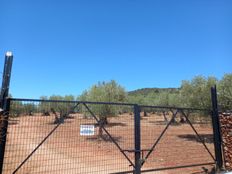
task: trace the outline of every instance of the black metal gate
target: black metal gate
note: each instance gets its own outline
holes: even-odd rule
[[[14,173],[29,174],[40,173],[59,174],[116,173],[133,173],[137,174],[149,172],[170,173],[181,173],[185,174],[190,173],[208,173],[212,172],[217,168],[221,169],[223,165],[222,161],[221,140],[219,125],[217,101],[216,87],[212,88],[212,111],[201,109],[169,107],[136,105],[138,104],[101,102],[42,100],[7,98],[9,89],[10,75],[13,58],[11,53],[6,55],[0,102],[0,133],[1,137],[0,146],[0,173],[9,174]],[[101,111],[108,109],[114,110],[114,114],[110,114],[106,117],[102,117]]]
[[[61,101],[21,99],[10,99],[10,111],[8,132],[3,169],[3,173],[92,173],[105,173],[124,172],[124,170],[136,170],[134,155],[128,152],[128,149],[134,149],[134,128],[137,127],[136,120],[133,113],[133,105],[129,104],[106,103],[71,101]],[[121,111],[126,110],[131,112],[131,115],[122,113],[115,117],[108,118],[108,123],[104,123],[102,119],[91,110],[96,110],[96,107],[112,107],[116,110]],[[93,129],[93,133],[89,134],[87,129],[82,131],[82,127],[89,127],[89,129]],[[86,134],[81,132],[87,131]]]
[[[216,161],[214,153],[214,142],[211,115],[209,111],[200,109],[182,108],[141,106],[144,111],[151,111],[157,113],[154,115],[149,115],[143,118],[141,122],[141,137],[142,147],[141,152],[143,152],[141,161],[142,172],[154,172],[158,171],[169,170],[168,173],[182,173],[211,172],[213,170]]]
[[[60,101],[44,100],[22,99],[7,99],[10,106],[10,113],[8,117],[8,125],[6,144],[3,167],[3,173],[93,173],[135,173],[154,172],[166,170],[169,171],[164,173],[191,173],[211,171],[215,167],[217,159],[214,154],[215,148],[214,134],[212,126],[212,121],[211,112],[206,110],[187,108],[182,108],[151,106],[142,106],[134,104],[75,101]],[[99,111],[103,107],[110,107],[117,111],[117,116],[108,117],[107,120],[101,118],[98,113],[92,111]],[[82,134],[82,127],[87,127],[86,133]]]

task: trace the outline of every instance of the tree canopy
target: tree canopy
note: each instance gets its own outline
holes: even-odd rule
[[[88,90],[83,92],[83,93],[79,98],[79,100],[86,101],[105,102],[126,102],[127,100],[127,93],[123,87],[118,84],[117,83],[117,82],[113,80],[109,82],[99,82],[98,84],[94,85]],[[109,105],[91,105],[91,107],[95,113],[97,113],[99,116],[104,118],[110,116],[115,116],[119,111],[115,106]]]
[[[181,87],[176,89],[170,88],[163,89],[155,88],[147,88],[134,91],[129,93],[129,101],[133,103],[144,104],[166,106],[172,106],[187,107],[198,108],[211,109],[211,97],[210,88],[215,85],[219,86],[218,87],[218,93],[219,105],[222,110],[232,110],[232,74],[225,74],[223,78],[219,80],[214,77],[209,77],[197,76],[190,80],[186,80],[182,81]]]

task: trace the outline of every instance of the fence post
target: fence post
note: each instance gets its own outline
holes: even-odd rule
[[[13,61],[13,56],[11,52],[7,52],[5,56],[5,61],[3,73],[2,85],[1,89],[0,98],[0,110],[1,108],[0,117],[0,174],[2,174],[3,170],[3,164],[4,156],[6,141],[7,131],[8,123],[8,119],[10,107],[10,99],[8,98],[10,81],[12,65]]]
[[[13,60],[13,54],[11,52],[7,52],[5,56],[5,60],[3,74],[2,81],[1,92],[0,96],[1,102],[1,106],[3,109],[3,103],[5,98],[8,97],[9,89],[10,82],[11,72]]]
[[[217,92],[216,86],[212,87],[211,86],[211,91],[212,109],[212,121],[213,125],[214,141],[214,145],[216,161],[217,165],[216,163],[218,169],[221,170],[223,166],[222,151],[222,145],[221,147],[222,142],[221,138],[220,125],[218,109]]]
[[[4,157],[6,141],[7,132],[8,124],[8,120],[10,108],[10,100],[8,97],[6,100],[5,98],[3,109],[4,110],[2,114],[1,113],[0,127],[1,131],[0,129],[0,173],[2,174],[3,172],[3,167]]]
[[[134,130],[135,146],[135,167],[134,174],[141,174],[141,138],[140,133],[141,135],[140,124],[140,107],[138,105],[134,105]]]

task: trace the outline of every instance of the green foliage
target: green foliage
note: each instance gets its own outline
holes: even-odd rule
[[[38,109],[37,106],[32,103],[28,102],[14,101],[11,102],[10,111],[10,115],[13,116],[27,115],[31,115],[32,116],[37,110]]]
[[[146,88],[134,91],[128,93],[129,102],[134,103],[146,105],[170,106],[186,107],[197,108],[211,109],[211,97],[210,88],[215,85],[219,86],[218,87],[218,92],[219,104],[223,110],[232,110],[232,74],[225,74],[223,78],[219,81],[214,77],[209,77],[207,78],[202,76],[198,76],[194,77],[191,81],[182,81],[181,88],[166,88],[162,89],[158,88]]]
[[[100,82],[96,85],[93,85],[90,90],[86,91],[84,91],[82,95],[77,99],[79,100],[86,101],[105,102],[126,102],[127,100],[127,94],[124,88],[116,83],[117,82],[113,80],[109,82]],[[91,110],[95,113],[101,118],[105,118],[110,116],[114,116],[118,114],[120,111],[120,109],[118,107],[110,105],[91,105]],[[121,112],[122,110],[124,108],[121,108]],[[83,107],[82,110],[83,112]]]
[[[40,111],[44,114],[42,115],[46,115],[46,113],[49,113],[50,109],[48,104],[45,102],[41,102],[39,106]],[[48,97],[46,96],[41,96],[40,99],[43,100],[48,100]]]
[[[211,99],[210,88],[215,85],[219,86],[218,87],[218,92],[219,104],[223,110],[228,109],[226,110],[232,109],[232,74],[225,74],[221,80],[217,80],[215,77],[211,77],[195,76],[192,80],[188,81],[182,81],[181,88],[146,88],[133,91],[127,93],[123,87],[119,85],[116,81],[104,82],[99,82],[98,84],[94,85],[88,90],[84,91],[81,96],[78,97],[77,100],[84,101],[112,102],[126,102],[144,105],[171,106],[211,109]],[[116,115],[120,112],[129,111],[126,109],[108,105],[91,105],[91,108],[98,116],[103,118]],[[53,108],[58,111],[72,106],[72,105],[68,106],[61,103],[52,103],[50,107],[47,107],[45,103],[42,102],[40,105],[41,110],[47,110],[47,108]],[[63,97],[58,95],[54,95],[50,97],[42,96],[41,99],[60,100],[75,100],[74,96],[68,95]],[[80,107],[80,112],[87,113],[85,107]]]
[[[36,106],[32,103],[27,103],[23,105],[25,112],[26,115],[33,115],[34,111],[35,113],[37,109]]]
[[[178,105],[179,95],[179,93],[180,89],[176,88],[166,88],[162,90],[163,89],[157,88],[144,88],[145,92],[144,93],[143,89],[139,90],[137,90],[134,92],[129,92],[129,102],[132,103],[140,104],[145,105],[151,105],[168,106],[174,106]]]
[[[179,88],[143,88],[141,89],[140,89],[133,91],[128,92],[128,94],[133,96],[140,95],[146,96],[151,94],[151,93],[155,94],[154,93],[156,94],[161,93],[177,93],[179,92]]]
[[[146,96],[139,94],[135,94],[137,95],[129,95],[128,97],[129,103],[143,104],[147,104],[146,103],[148,100],[148,96]]]
[[[55,102],[41,102],[39,106],[39,110],[44,114],[42,115],[45,115],[50,112],[51,112],[52,107],[56,112],[65,113],[66,113],[71,110],[74,105],[73,103]],[[69,101],[74,101],[75,99],[76,98],[72,95],[67,95],[63,96],[57,95],[53,95],[49,97],[45,96],[41,96],[40,99],[43,100],[53,100],[58,101],[56,100],[64,101],[62,100]]]
[[[213,77],[209,77],[207,78],[200,76],[196,76],[196,77],[191,80],[192,81],[183,81],[182,84],[180,92],[180,104],[183,106],[188,107],[201,108],[210,109],[211,107],[211,99],[210,88],[218,83],[217,79]]]
[[[10,116],[20,116],[22,113],[23,115],[24,109],[22,102],[18,101],[13,101],[12,103],[11,101],[10,112]]]
[[[219,98],[219,102],[223,110],[231,110],[232,108],[232,74],[225,74],[221,81],[220,82],[218,86]]]

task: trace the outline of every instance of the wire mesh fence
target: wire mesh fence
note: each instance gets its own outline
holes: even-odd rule
[[[60,174],[119,173],[132,173],[136,171],[136,167],[141,166],[142,172],[147,172],[156,173],[158,170],[160,174],[178,173],[189,174],[211,171],[215,165],[212,123],[211,117],[208,112],[181,108],[140,106],[132,104],[106,103],[92,102],[68,101],[53,101],[22,99],[12,99],[10,103],[10,112],[3,168],[3,174],[17,173],[22,174],[28,173],[33,174],[37,173]],[[136,106],[140,109],[136,111]]]
[[[187,109],[163,108],[151,108],[147,107],[142,109],[141,128],[141,135],[142,149],[144,149],[142,156],[143,161],[142,170],[147,171],[160,171],[166,169],[176,169],[174,170],[165,171],[165,173],[193,173],[197,172],[202,173],[213,171],[215,161],[214,152],[214,148],[213,133],[211,115],[206,111],[191,110]]]
[[[11,110],[9,120],[8,133],[5,154],[3,173],[23,173],[47,173],[52,174],[63,173],[87,173],[109,173],[118,172],[126,170],[132,170],[133,154],[126,154],[127,152],[120,152],[119,148],[128,149],[133,149],[134,132],[133,121],[133,110],[127,106],[118,106],[110,105],[111,108],[102,108],[109,105],[86,104],[75,102],[54,102],[32,101],[11,101]],[[107,110],[114,111],[108,116],[103,119],[98,115],[100,110]],[[100,121],[105,119],[105,122]]]

